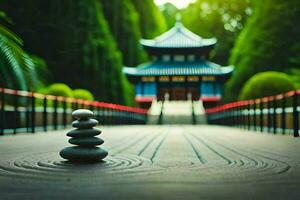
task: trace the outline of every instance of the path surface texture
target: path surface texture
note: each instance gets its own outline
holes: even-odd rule
[[[169,126],[137,126],[99,127],[104,132],[100,135],[104,140],[104,148],[108,150],[109,156],[105,158],[105,162],[94,164],[72,164],[64,161],[59,155],[59,151],[69,145],[64,131],[33,134],[21,134],[14,136],[4,136],[0,138],[0,199],[113,199],[117,200],[126,199],[148,200],[167,199],[181,199],[185,200],[194,199],[273,199],[300,199],[300,140],[289,136],[265,134],[244,131],[237,129],[214,126]]]

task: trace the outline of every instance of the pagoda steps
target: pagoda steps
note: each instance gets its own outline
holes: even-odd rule
[[[167,101],[161,102],[154,101],[149,111],[148,120],[148,124],[206,124],[206,120],[202,102],[182,101]],[[194,112],[194,117],[193,114],[193,110]]]

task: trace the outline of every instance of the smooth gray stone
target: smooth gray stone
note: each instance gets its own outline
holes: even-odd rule
[[[68,132],[67,135],[67,136],[76,138],[83,137],[91,137],[96,136],[101,134],[101,130],[95,128],[92,128],[88,129],[74,129]]]
[[[76,128],[82,129],[86,129],[91,128],[97,125],[98,123],[98,121],[94,119],[89,119],[85,120],[76,120],[72,122],[72,126]]]
[[[88,137],[82,138],[83,137],[79,138],[73,138],[69,139],[69,143],[80,146],[87,147],[91,147],[100,145],[104,143],[105,142],[101,139],[96,137]]]
[[[108,154],[108,152],[98,147],[88,147],[90,148],[82,147],[68,147],[59,152],[61,157],[70,161],[77,162],[95,162],[100,161],[105,158]]]
[[[79,110],[74,110],[76,111],[72,112],[72,116],[77,119],[88,119],[93,117],[94,115],[95,114],[91,111],[86,109],[77,109]]]

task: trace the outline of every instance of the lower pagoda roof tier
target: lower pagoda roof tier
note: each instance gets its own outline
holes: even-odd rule
[[[129,76],[225,76],[230,75],[233,71],[235,67],[231,66],[223,67],[215,63],[204,60],[199,60],[192,62],[177,62],[173,61],[169,62],[161,61],[156,61],[142,64],[135,68],[133,67],[124,67],[123,70],[124,73]]]

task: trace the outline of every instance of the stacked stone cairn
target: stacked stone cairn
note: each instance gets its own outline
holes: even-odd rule
[[[104,143],[104,141],[96,136],[101,134],[101,130],[94,128],[98,123],[98,121],[91,118],[95,115],[92,111],[84,109],[80,109],[73,112],[72,116],[78,120],[72,121],[72,126],[75,128],[67,133],[67,137],[71,137],[68,142],[76,146],[69,147],[65,148],[60,152],[60,156],[65,159],[69,160],[71,162],[95,162],[100,161],[105,158],[109,153],[103,149],[96,147]]]

